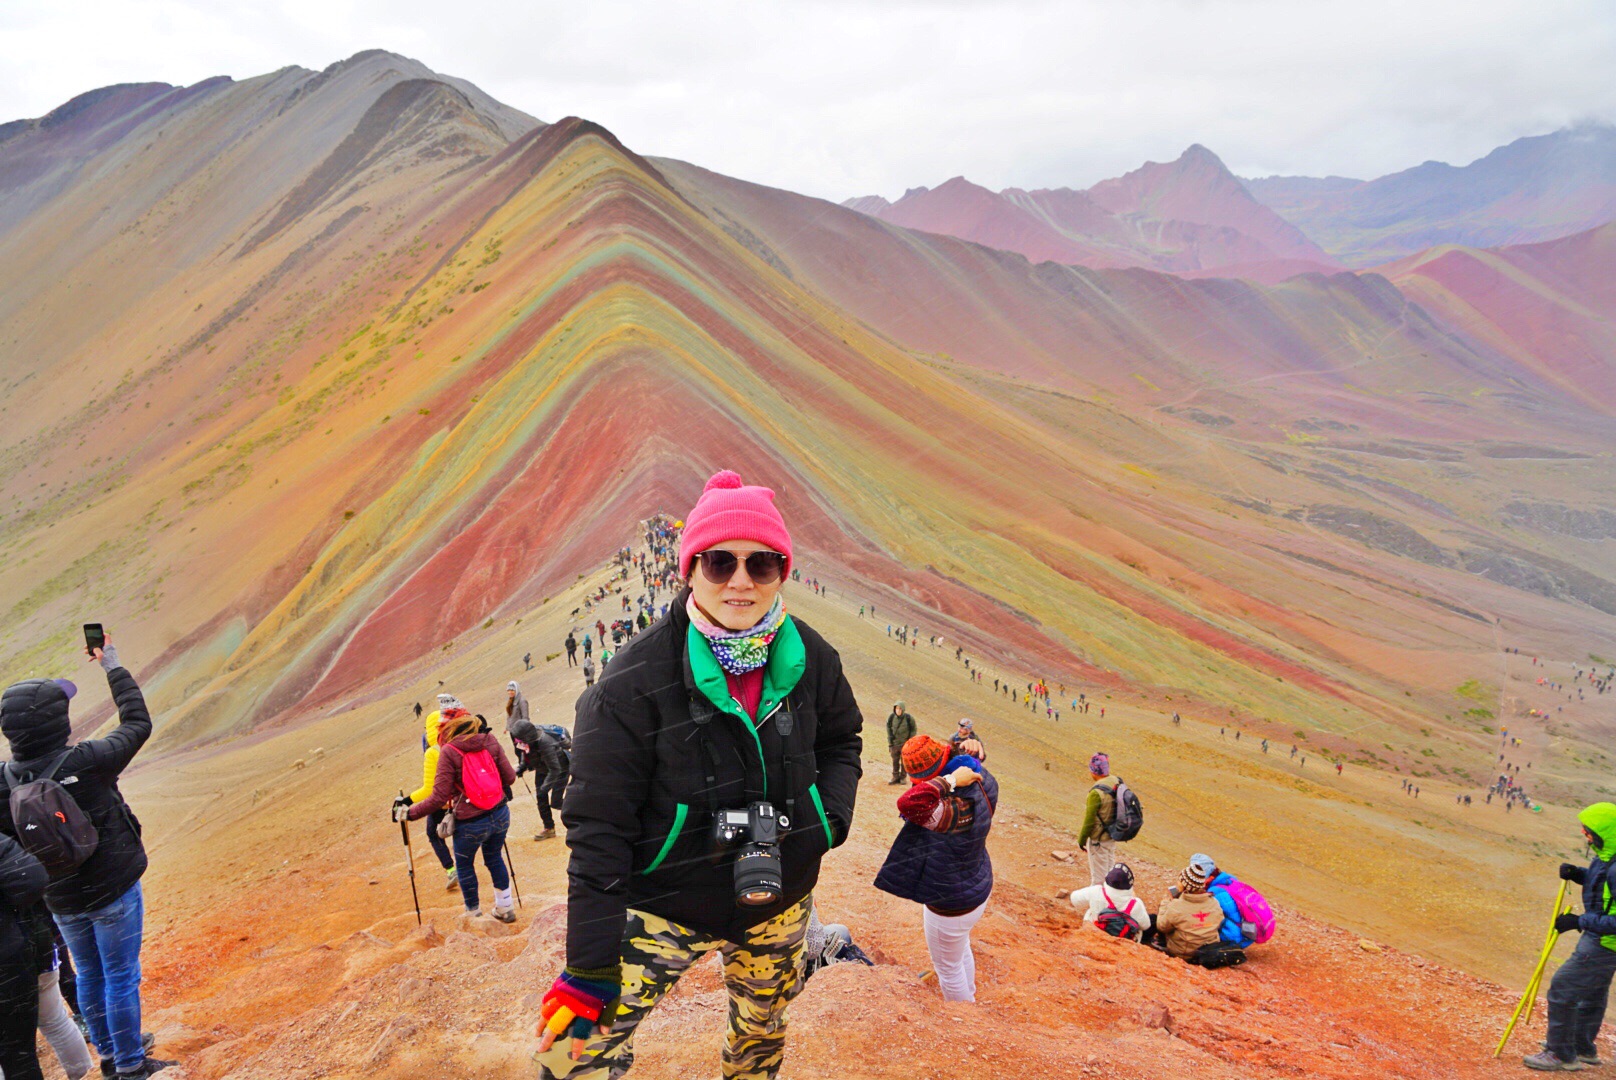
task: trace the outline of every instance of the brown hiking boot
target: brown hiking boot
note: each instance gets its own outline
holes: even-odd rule
[[[556,829],[552,828],[548,828],[535,835],[533,839],[536,841],[541,841],[557,837]]]

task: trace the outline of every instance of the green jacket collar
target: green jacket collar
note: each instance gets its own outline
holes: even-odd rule
[[[760,716],[766,716],[794,690],[806,670],[806,651],[793,617],[787,615],[769,648],[769,658],[765,668],[763,695],[759,706]],[[698,689],[715,707],[752,725],[751,720],[730,693],[725,674],[707,640],[693,624],[687,628],[687,649],[692,677]]]

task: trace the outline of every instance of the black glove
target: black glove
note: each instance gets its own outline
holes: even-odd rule
[[[519,778],[523,776],[526,770],[526,765],[525,761],[520,761],[515,771],[515,775]]]
[[[1559,933],[1565,933],[1580,929],[1580,922],[1581,916],[1572,912],[1566,912],[1557,916],[1554,922],[1554,930]]]
[[[1584,884],[1586,871],[1583,867],[1569,863],[1562,863],[1559,868],[1559,878],[1580,885]]]

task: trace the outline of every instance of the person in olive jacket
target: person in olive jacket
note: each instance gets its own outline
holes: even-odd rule
[[[783,1060],[786,1005],[800,988],[800,958],[822,857],[848,837],[861,770],[862,718],[836,651],[808,625],[784,612],[781,589],[791,569],[791,538],[768,488],[748,486],[727,470],[712,477],[685,524],[678,567],[688,586],[666,615],[622,649],[600,682],[577,702],[572,779],[561,810],[570,854],[566,969],[544,997],[540,1076],[587,1080],[621,1077],[633,1064],[632,1036],[639,1023],[694,962],[713,950],[722,952],[731,1016],[720,1071],[731,1080],[773,1078]],[[777,844],[738,862],[747,835],[721,844],[713,826],[719,811],[733,812],[753,840],[767,822],[761,803],[778,815]]]
[[[918,734],[917,726],[913,717],[907,711],[903,700],[896,701],[886,723],[889,752],[892,762],[892,776],[889,785],[904,784],[906,777],[902,761],[902,750],[904,745]]]
[[[107,737],[70,744],[69,700],[77,689],[67,680],[31,679],[9,686],[0,697],[0,730],[8,741],[14,761],[0,772],[0,832],[17,836],[9,804],[11,787],[50,775],[88,816],[98,835],[96,850],[78,867],[51,880],[44,901],[67,942],[77,973],[77,992],[84,1019],[103,1062],[114,1064],[118,1078],[143,1078],[173,1063],[148,1057],[141,1032],[140,967],[144,907],[140,880],[148,866],[139,822],[119,791],[118,779],[150,737],[154,726],[136,679],[121,665],[109,634],[105,646],[90,653],[105,671],[120,723]]]

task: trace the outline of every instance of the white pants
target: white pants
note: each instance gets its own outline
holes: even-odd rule
[[[930,956],[944,1000],[975,1002],[975,965],[969,937],[971,930],[983,916],[986,903],[981,905],[962,916],[939,916],[927,908],[923,909],[923,926]]]
[[[88,1046],[81,1032],[72,1018],[59,987],[59,969],[39,976],[39,1010],[38,1027],[52,1048],[69,1080],[79,1080],[91,1070],[92,1064]]]

